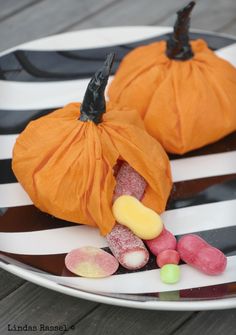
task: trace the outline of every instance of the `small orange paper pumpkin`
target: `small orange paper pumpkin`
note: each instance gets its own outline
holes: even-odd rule
[[[196,3],[192,2],[187,6],[179,11],[173,34],[167,42],[163,41],[140,47],[129,53],[123,60],[109,89],[110,100],[124,106],[137,109],[144,120],[147,131],[158,140],[168,152],[181,154],[213,142],[236,130],[236,69],[226,61],[217,56],[202,39],[189,42],[188,31],[191,11]]]
[[[113,55],[109,55],[102,68],[96,72],[89,84],[82,104],[72,103],[50,114],[30,123],[17,139],[13,154],[13,170],[17,178],[38,208],[59,218],[78,223],[98,226],[102,234],[105,235],[110,232],[115,222],[111,209],[113,192],[116,184],[113,169],[119,159],[127,162],[145,179],[148,184],[143,201],[146,205],[161,213],[164,209],[172,186],[170,168],[168,158],[161,145],[146,132],[141,118],[135,110],[130,110],[126,113],[116,106],[105,102],[104,93],[113,59]],[[103,115],[106,109],[110,112]]]

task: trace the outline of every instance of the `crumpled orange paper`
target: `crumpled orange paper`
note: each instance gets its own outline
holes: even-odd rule
[[[148,132],[160,142],[168,152],[181,154],[213,142],[236,130],[236,70],[231,64],[217,56],[214,52],[210,50],[205,42],[199,39],[191,42],[194,58],[183,61],[170,59],[165,55],[167,42],[163,41],[140,47],[129,53],[122,62],[109,89],[109,100],[138,110],[143,119]]]
[[[78,120],[80,113],[80,104],[73,103],[48,115],[31,122],[17,139],[14,149],[12,167],[17,178],[38,208],[59,218],[74,222],[98,227],[103,235],[110,232],[115,222],[111,209],[112,205],[112,197],[116,182],[113,173],[113,168],[119,159],[126,161],[147,181],[148,185],[143,201],[146,205],[161,213],[164,209],[172,186],[169,160],[161,145],[144,130],[143,122],[136,111],[123,109],[107,104],[107,112],[103,116],[103,121],[97,125],[91,121],[85,122]]]

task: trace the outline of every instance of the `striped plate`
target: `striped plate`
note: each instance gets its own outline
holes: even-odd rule
[[[91,244],[108,250],[107,242],[101,237],[96,229],[63,221],[41,212],[34,207],[30,199],[16,179],[11,169],[12,149],[17,135],[22,131],[29,121],[49,113],[54,109],[72,101],[81,101],[89,78],[101,63],[108,52],[115,51],[116,59],[113,70],[114,74],[122,58],[136,46],[167,38],[171,29],[164,27],[116,27],[87,30],[56,35],[22,45],[0,54],[0,221],[0,267],[27,280],[63,293],[99,302],[136,308],[178,310],[198,310],[236,307],[236,132],[216,143],[182,156],[170,156],[174,182],[174,187],[166,211],[162,216],[166,227],[178,237],[188,233],[195,233],[223,251],[228,259],[227,271],[219,276],[207,276],[182,263],[181,267],[182,279],[177,285],[166,285],[161,282],[153,256],[145,268],[135,272],[131,272],[120,267],[116,274],[108,278],[93,280],[74,276],[65,269],[64,260],[66,253],[75,248]],[[216,53],[236,66],[236,38],[198,31],[194,31],[190,34],[192,39],[204,38]]]

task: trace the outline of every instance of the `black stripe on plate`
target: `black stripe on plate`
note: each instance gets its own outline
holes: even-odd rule
[[[27,232],[59,228],[72,226],[76,226],[77,224],[60,219],[56,218],[49,214],[45,213],[41,211],[33,205],[23,206],[7,208],[0,208],[0,232]]]
[[[0,208],[0,216],[2,216],[7,212],[8,208]]]
[[[142,45],[146,45],[153,42],[167,39],[169,34],[159,36],[143,40],[133,43],[108,47],[98,48],[83,50],[59,51],[30,51],[18,50],[5,55],[0,58],[0,79],[4,80],[37,82],[44,81],[67,80],[76,79],[89,78],[103,62],[107,54],[115,51],[116,59],[111,73],[114,74],[122,58],[130,51],[136,47]],[[206,40],[210,48],[214,50],[230,45],[236,41],[232,38],[225,37],[204,33],[193,33],[190,34],[190,38],[193,39],[202,38]]]
[[[148,294],[149,297],[155,297],[162,301],[179,301],[179,300],[183,301],[190,300],[190,301],[195,300],[201,300],[216,299],[236,296],[235,283],[226,283],[228,284],[223,284],[208,286],[197,288],[180,290],[178,291],[174,291],[155,293]]]
[[[0,110],[0,135],[17,134],[23,131],[29,122],[39,118],[40,117],[48,114],[57,108],[53,109],[31,110]]]
[[[175,183],[173,188],[172,193],[167,204],[167,210],[187,207],[223,201],[236,199],[236,174],[231,174],[231,175],[203,178],[199,179],[180,182]]]
[[[4,160],[0,160],[0,184],[13,183],[17,182],[17,180],[15,176],[11,166],[12,160],[10,159],[6,159]]]
[[[232,283],[222,284],[202,287],[198,288],[188,289],[176,291],[156,292],[144,294],[114,294],[116,293],[110,294],[99,294],[102,295],[112,297],[118,299],[123,299],[133,301],[145,302],[150,301],[169,301],[204,300],[223,298],[236,296],[236,287],[235,282]]]

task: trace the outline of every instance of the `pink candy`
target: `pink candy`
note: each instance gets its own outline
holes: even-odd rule
[[[175,236],[170,232],[164,228],[161,234],[157,237],[153,239],[144,241],[152,253],[157,256],[156,263],[161,268],[167,264],[178,265],[180,258],[186,263],[193,266],[203,272],[210,275],[216,275],[222,273],[225,269],[227,263],[227,259],[221,251],[213,247],[196,235],[191,234],[183,236],[179,241],[177,246],[177,242]],[[128,269],[132,270],[141,268],[148,262],[149,254],[142,241],[127,228],[117,223],[107,237],[108,244],[112,252],[122,266]],[[139,200],[141,200],[145,191],[146,185],[146,181],[127,163],[124,161],[116,171],[116,179],[117,183],[114,193],[113,202],[121,195],[130,195],[135,197]]]
[[[149,259],[149,253],[144,244],[142,240],[134,234],[131,230],[124,226],[116,223],[112,230],[106,237],[109,247],[113,254],[122,266],[130,270],[139,269],[146,265]],[[114,191],[113,202],[121,195],[131,195],[135,197],[140,201],[143,196],[147,183],[126,161],[122,163],[117,165],[114,171],[116,175],[116,186]]]
[[[110,254],[101,249],[93,247],[87,246],[89,247],[83,247],[75,249],[68,253],[65,259],[65,264],[68,270],[77,275],[90,278],[100,278],[109,276],[116,272],[119,266],[118,261]]]
[[[177,251],[175,250],[170,250],[168,249],[163,251],[158,254],[156,260],[157,264],[160,268],[167,264],[179,264],[180,258],[180,257]]]
[[[117,223],[113,228],[111,232],[106,236],[108,244],[113,254],[122,266],[128,269],[133,270],[141,268],[146,265],[149,259],[149,254],[143,242],[140,238],[133,234],[133,232],[126,227],[122,225]]]
[[[198,236],[193,234],[189,234],[182,237],[178,242],[177,249],[180,255],[180,258],[186,263],[209,275],[216,275],[221,274],[225,270],[227,263],[227,259],[223,253],[218,249],[214,248],[201,238]]]
[[[124,195],[129,195],[133,196],[139,200],[142,198],[146,188],[147,184],[143,177],[138,174],[138,172],[133,169],[127,162],[123,162],[116,176],[116,187],[114,192],[113,203],[119,196]]]
[[[170,232],[164,228],[162,232],[159,236],[155,238],[150,240],[146,240],[145,242],[148,247],[153,254],[157,256],[160,253],[165,250],[172,250],[176,249],[176,244],[177,244],[175,236]]]

